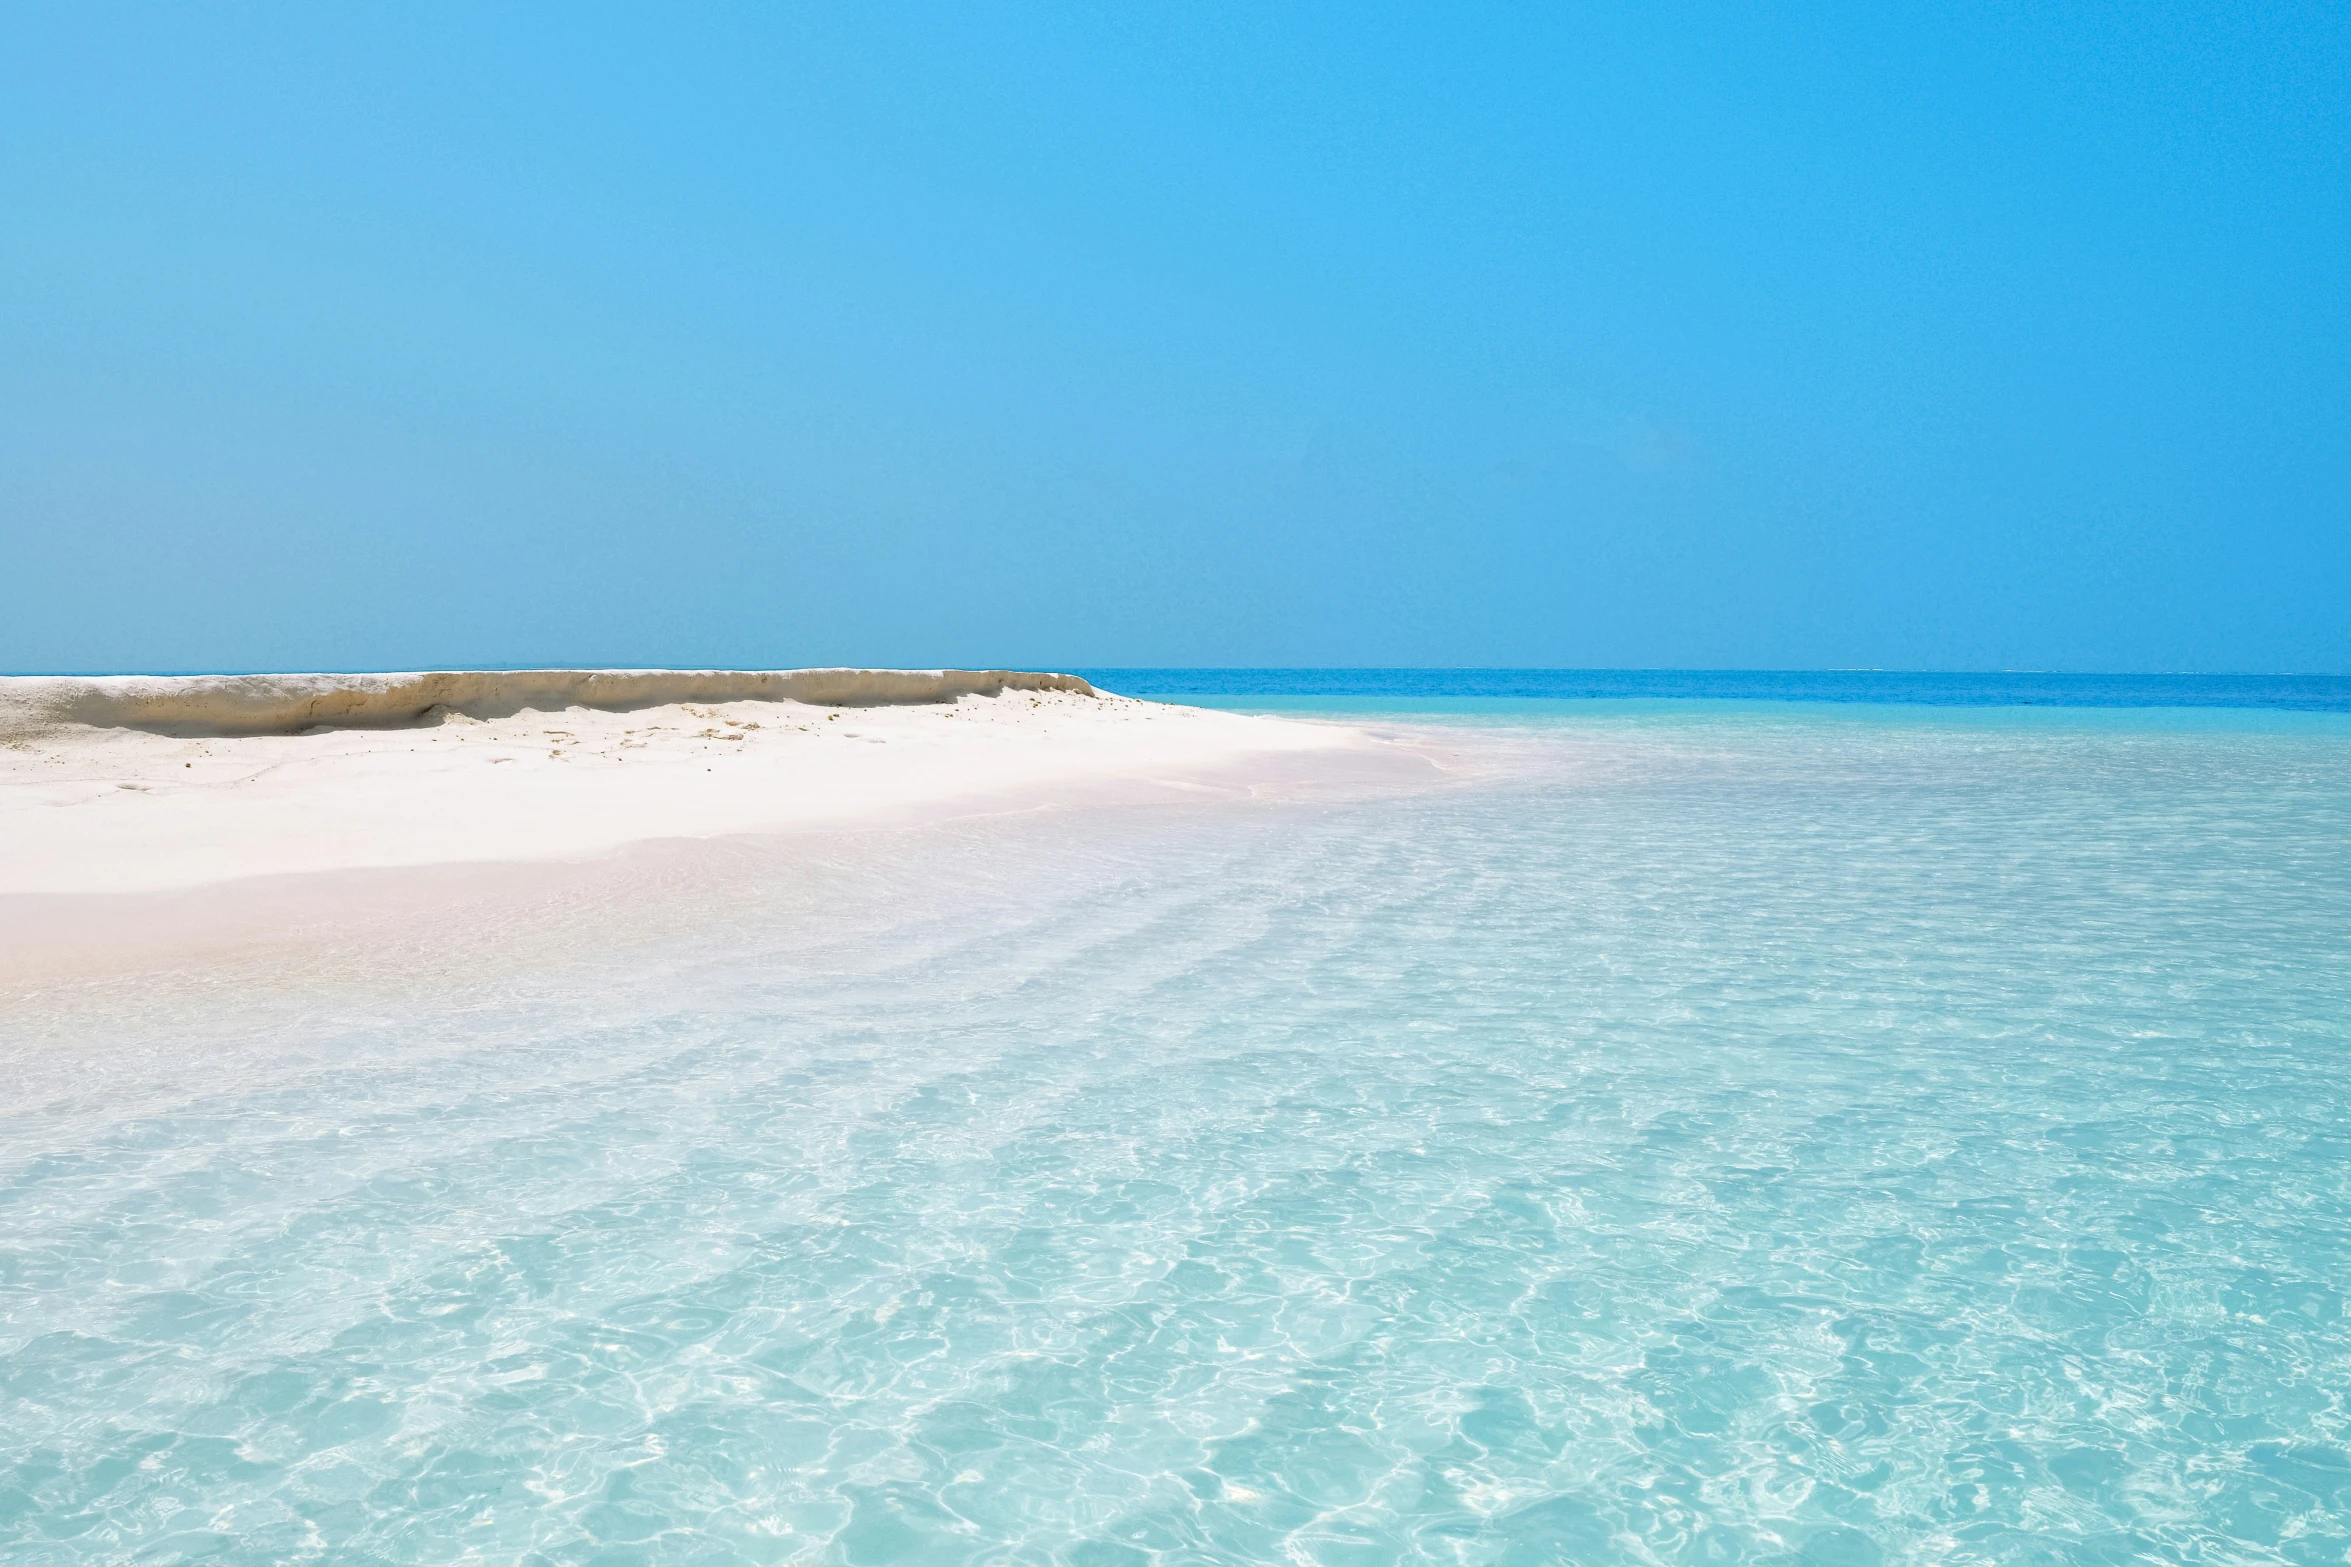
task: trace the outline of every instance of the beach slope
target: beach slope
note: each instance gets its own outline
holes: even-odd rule
[[[1351,728],[1197,710],[1115,697],[1071,676],[1003,671],[800,670],[443,672],[422,674],[0,679],[0,896],[150,892],[295,873],[588,857],[647,840],[864,826],[1083,802],[1261,789],[1378,752],[1379,742]]]

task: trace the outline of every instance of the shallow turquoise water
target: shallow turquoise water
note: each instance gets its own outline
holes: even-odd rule
[[[2351,726],[2331,717],[1688,708],[1482,714],[1449,730],[1491,776],[1409,799],[1090,815],[908,835],[821,865],[766,913],[732,911],[694,939],[629,950],[602,974],[384,994],[217,995],[196,1009],[19,1024],[20,1094],[0,1117],[0,1534],[9,1561],[1682,1562],[2343,1562],[2351,1541]]]

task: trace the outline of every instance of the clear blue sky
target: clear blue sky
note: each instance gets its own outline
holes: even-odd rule
[[[13,4],[0,22],[0,667],[22,671],[532,664],[1301,664],[2351,670],[2351,9],[2340,5],[1457,7],[107,5]]]

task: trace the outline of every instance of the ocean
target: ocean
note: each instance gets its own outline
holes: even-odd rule
[[[0,1124],[0,1551],[9,1562],[1444,1563],[2345,1562],[2351,1525],[2351,681],[1117,671],[1110,689],[1369,723],[1450,758],[1441,787],[993,819],[809,845],[770,889],[644,935],[629,904],[588,911],[565,963],[358,981],[331,970],[48,1001],[15,1017]]]

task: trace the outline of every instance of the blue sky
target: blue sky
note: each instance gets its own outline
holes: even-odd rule
[[[2351,670],[2351,11],[2315,6],[1641,7],[109,6],[12,6],[0,40],[0,667],[19,671],[565,664],[1476,665]]]

